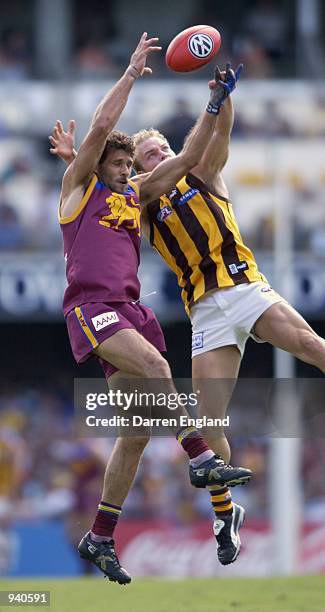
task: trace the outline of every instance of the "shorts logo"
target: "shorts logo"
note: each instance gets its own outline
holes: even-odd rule
[[[173,213],[173,209],[168,205],[166,205],[159,211],[157,215],[157,219],[162,222],[169,216]]]
[[[244,270],[248,269],[248,265],[246,261],[244,261],[237,264],[235,264],[233,263],[228,266],[231,273],[232,274],[236,274],[243,270]]]
[[[106,312],[91,319],[93,324],[96,331],[100,331],[102,329],[110,325],[119,321],[119,318],[116,312]]]
[[[82,327],[88,327],[84,318],[82,314],[81,313],[78,315],[78,319]]]
[[[178,202],[180,206],[181,205],[182,205],[189,201],[192,198],[198,193],[198,189],[191,188],[180,197]]]
[[[214,46],[213,40],[207,34],[203,33],[196,33],[189,38],[188,45],[190,53],[197,58],[205,58],[209,56],[213,50]]]
[[[261,292],[263,292],[264,293],[273,291],[273,290],[268,284],[268,286],[261,288]]]
[[[192,335],[192,350],[203,348],[203,332],[199,332]]]

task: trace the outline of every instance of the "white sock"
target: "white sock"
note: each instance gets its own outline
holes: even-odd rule
[[[190,465],[194,467],[197,467],[206,461],[207,461],[216,455],[215,454],[211,449],[208,449],[194,458],[189,460]]]
[[[106,536],[97,535],[90,531],[90,539],[95,542],[99,543],[104,542],[108,542],[112,540],[112,537]]]

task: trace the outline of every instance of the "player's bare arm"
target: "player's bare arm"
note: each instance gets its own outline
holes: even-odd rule
[[[137,179],[140,184],[140,200],[142,205],[149,203],[170,190],[190,170],[197,165],[205,150],[206,144],[211,138],[216,125],[217,119],[221,105],[227,94],[221,82],[210,81],[209,85],[211,90],[210,98],[207,107],[188,136],[184,144],[182,151],[176,156],[162,161],[153,171],[148,174],[140,174]]]
[[[215,130],[198,165],[192,169],[192,173],[224,197],[228,197],[228,192],[224,182],[220,174],[228,159],[230,139],[234,121],[234,112],[232,100],[229,94],[220,110],[220,112]],[[222,72],[217,66],[215,80],[221,79],[226,83],[229,75],[234,88],[240,75],[242,67],[240,65],[235,73],[231,68],[227,63],[227,70]]]
[[[160,47],[156,46],[158,39],[154,38],[147,39],[146,31],[142,36],[130,60],[130,64],[121,78],[105,96],[98,106],[93,116],[89,131],[82,143],[77,155],[70,164],[63,178],[61,202],[61,215],[66,217],[71,215],[76,210],[97,166],[105,146],[106,140],[109,134],[114,128],[127,102],[129,94],[134,84],[135,80],[144,74],[151,73],[151,69],[146,66],[147,57],[151,52],[160,51]]]
[[[205,183],[212,186],[221,195],[228,197],[228,193],[220,193],[220,186],[224,192],[226,190],[220,174],[226,164],[229,154],[230,138],[234,119],[233,104],[230,96],[221,110],[218,119],[216,128],[210,140],[198,165],[193,168],[191,172]]]

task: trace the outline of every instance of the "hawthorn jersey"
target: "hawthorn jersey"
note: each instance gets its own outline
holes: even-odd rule
[[[171,193],[150,204],[147,208],[150,227],[150,243],[160,254],[172,270],[176,273],[186,311],[189,312],[189,307],[207,292],[214,289],[229,287],[244,283],[266,280],[259,271],[252,252],[243,243],[233,211],[231,203],[226,199],[210,191],[204,183],[193,175],[189,174],[179,181]]]
[[[139,263],[140,239],[140,210],[137,185],[131,180],[125,194],[113,192],[94,175],[76,211],[69,217],[59,219],[63,234],[64,250],[66,262],[66,273],[68,285],[64,295],[63,308],[65,315],[75,307],[88,302],[129,302],[139,300],[140,284],[137,276]]]

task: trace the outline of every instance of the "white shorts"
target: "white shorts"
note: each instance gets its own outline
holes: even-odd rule
[[[198,355],[222,346],[236,345],[243,357],[246,341],[251,336],[256,342],[264,342],[252,333],[252,329],[257,320],[271,305],[285,300],[266,283],[258,281],[235,286],[210,292],[201,298],[191,307],[190,316],[192,327],[192,358]]]

